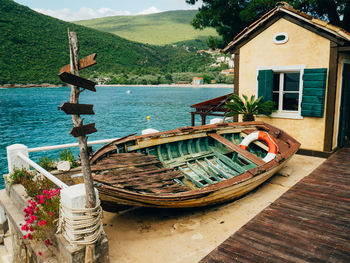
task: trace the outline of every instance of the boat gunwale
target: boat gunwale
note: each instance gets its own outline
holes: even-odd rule
[[[263,126],[267,124],[259,120],[253,122],[238,122],[226,123],[210,124],[199,126],[188,126],[182,127],[167,131],[158,132],[150,134],[130,136],[126,136],[109,143],[103,146],[96,151],[90,160],[90,164],[93,164],[98,158],[104,154],[104,152],[100,153],[102,151],[107,148],[116,145],[114,144],[119,144],[126,143],[132,141],[136,141],[142,139],[157,139],[163,135],[174,136],[179,135],[179,133],[188,134],[193,133],[197,131],[204,132],[203,129],[206,132],[224,128],[232,128],[236,126],[247,126],[247,128],[254,125],[257,126]]]

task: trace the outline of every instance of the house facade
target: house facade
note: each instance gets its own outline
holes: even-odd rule
[[[203,82],[203,78],[201,77],[193,77],[192,81],[192,85],[203,85],[204,83]]]
[[[275,102],[276,112],[273,113],[272,118],[258,117],[257,120],[265,121],[286,131],[300,142],[302,150],[305,154],[327,156],[339,147],[342,147],[350,136],[350,34],[340,28],[296,10],[285,4],[277,6],[236,36],[223,51],[235,54],[234,81],[234,94],[263,96],[264,100],[271,100]]]

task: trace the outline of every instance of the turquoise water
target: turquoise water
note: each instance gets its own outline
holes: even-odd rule
[[[95,122],[98,132],[90,135],[88,140],[95,140],[119,137],[136,132],[140,134],[143,129],[152,128],[162,131],[168,130],[183,126],[191,125],[190,113],[192,104],[232,92],[232,88],[185,88],[163,87],[97,87],[97,92],[86,91],[80,94],[80,103],[94,104],[95,115],[89,116],[83,116],[85,124]],[[32,147],[46,146],[78,142],[69,133],[72,127],[71,115],[67,115],[62,111],[58,111],[58,107],[64,102],[69,101],[70,88],[62,87],[60,88],[30,88],[0,89],[0,174],[7,173],[6,147],[12,144],[19,143]],[[48,151],[39,153],[31,153],[30,158],[36,161],[43,155],[58,157],[58,151]],[[0,190],[3,187],[3,179],[0,175]],[[76,156],[78,155],[78,148],[72,148]],[[200,118],[196,118],[199,125]],[[94,150],[101,146],[94,146]],[[151,117],[147,121],[147,116]]]

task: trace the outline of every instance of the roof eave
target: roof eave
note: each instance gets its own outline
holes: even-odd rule
[[[247,27],[234,38],[222,51],[226,53],[230,51],[235,48],[235,47],[240,41],[246,37],[257,28],[259,27],[278,12],[284,12],[284,13],[292,16],[310,25],[315,26],[321,30],[323,30],[330,34],[347,41],[350,42],[350,35],[345,34],[342,30],[340,30],[336,32],[326,27],[322,27],[319,25],[306,18],[301,15],[291,11],[287,9],[282,6],[279,6],[274,9],[273,9],[264,16],[252,24],[251,26]]]
[[[237,43],[247,35],[258,27],[267,20],[280,10],[280,7],[278,6],[276,7],[265,14],[259,19],[253,23],[248,27],[247,27],[241,31],[238,35],[235,36],[234,40],[229,43],[222,51],[226,53],[227,52],[231,49],[232,49],[235,44]]]

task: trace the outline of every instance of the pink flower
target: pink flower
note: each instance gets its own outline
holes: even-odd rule
[[[51,212],[49,212],[49,215],[53,216],[53,213]]]
[[[40,257],[42,254],[42,252],[39,251],[38,254]]]
[[[38,222],[38,226],[41,226],[46,225],[47,220],[46,222],[46,220],[41,220],[43,221]]]
[[[28,231],[28,223],[27,223],[21,227],[21,230],[24,231]]]

